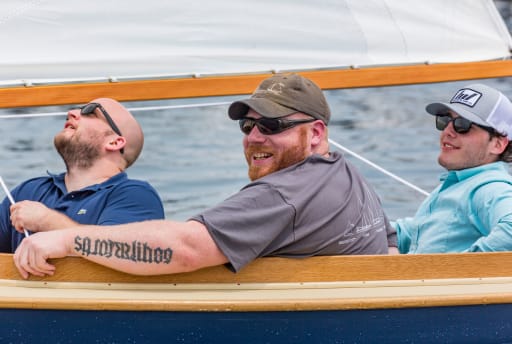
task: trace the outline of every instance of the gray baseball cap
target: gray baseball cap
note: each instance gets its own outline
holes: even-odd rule
[[[326,99],[321,89],[309,79],[294,73],[290,74],[277,74],[262,81],[250,98],[233,102],[230,106],[228,112],[230,118],[234,120],[238,120],[246,115],[250,108],[257,112],[262,116],[268,118],[280,118],[298,112],[306,114],[322,121],[327,125],[330,119],[330,109]]]
[[[458,90],[448,103],[432,103],[426,106],[426,111],[432,115],[445,114],[450,110],[467,119],[479,125],[490,127],[512,139],[512,104],[509,99],[497,90],[488,86],[481,84],[472,84]]]

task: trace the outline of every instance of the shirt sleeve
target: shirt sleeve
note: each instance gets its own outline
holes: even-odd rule
[[[112,225],[119,224],[164,218],[164,212],[161,200],[155,189],[145,182],[134,180],[128,180],[127,182],[117,185],[113,191],[109,195],[106,203],[97,223],[99,225]]]
[[[415,218],[409,217],[401,219],[398,219],[394,221],[391,221],[391,225],[395,228],[397,234],[398,244],[398,248],[400,253],[408,253],[410,249],[411,243],[411,228],[413,227],[414,219]]]
[[[280,193],[269,185],[259,184],[244,189],[216,206],[207,210],[191,219],[204,224],[219,248],[228,259],[233,270],[238,271],[244,266],[256,258],[272,252],[294,240],[293,223],[295,216],[295,209],[284,200]]]
[[[10,218],[10,210],[11,202],[6,196],[0,205],[0,252],[13,253],[25,237],[25,235],[16,231],[12,225]],[[26,196],[38,188],[38,182],[40,179],[35,178],[25,181],[10,191],[15,202],[22,200],[29,199]]]
[[[468,250],[469,252],[488,251],[512,251],[512,184],[495,182],[486,184],[479,188],[473,195],[471,202],[472,208],[471,219],[482,235]]]
[[[3,201],[0,205],[0,252],[7,253],[12,253],[11,240],[12,242],[12,235],[10,217],[10,202],[6,196]]]

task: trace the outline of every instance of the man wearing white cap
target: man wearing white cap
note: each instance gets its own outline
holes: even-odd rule
[[[400,253],[474,252],[481,251],[505,251],[512,250],[512,177],[508,171],[508,162],[512,162],[512,149],[510,143],[512,136],[512,105],[509,99],[497,90],[481,84],[472,84],[458,90],[448,103],[433,103],[426,106],[426,111],[435,117],[437,130],[441,130],[439,164],[448,170],[440,177],[441,183],[420,206],[414,217],[396,220],[393,224],[397,230]]]

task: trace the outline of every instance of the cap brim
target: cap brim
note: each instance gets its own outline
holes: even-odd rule
[[[457,104],[437,103],[432,103],[426,106],[426,111],[432,115],[445,114],[450,110],[454,112],[460,116],[469,120],[474,123],[484,126],[493,127],[492,125],[484,121],[479,117]]]
[[[252,98],[244,100],[236,101],[229,106],[228,112],[230,119],[237,120],[245,117],[249,110],[252,109],[258,113],[262,116],[268,118],[278,118],[286,116],[298,112],[297,110],[285,107],[270,100],[263,98]]]

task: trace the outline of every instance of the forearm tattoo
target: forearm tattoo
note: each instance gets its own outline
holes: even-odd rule
[[[154,248],[150,247],[147,243],[143,243],[138,241],[132,241],[131,244],[123,242],[108,240],[101,240],[97,239],[93,241],[88,237],[84,237],[76,236],[74,241],[75,245],[74,249],[83,256],[99,256],[107,258],[114,257],[120,259],[129,260],[135,262],[154,263],[159,264],[163,263],[168,265],[171,261],[173,251],[169,248],[164,249],[159,247]]]

